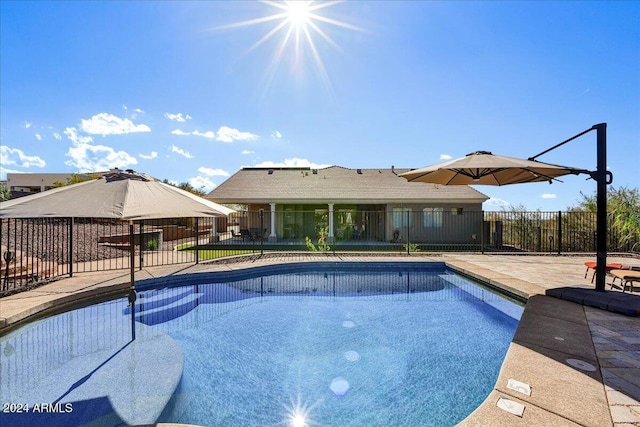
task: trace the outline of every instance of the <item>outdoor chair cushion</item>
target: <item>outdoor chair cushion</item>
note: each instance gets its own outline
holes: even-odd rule
[[[634,288],[633,283],[636,282],[640,282],[640,271],[631,270],[627,269],[615,269],[610,271],[610,274],[615,278],[619,278],[622,282],[622,292],[624,292],[628,283],[631,291],[632,293]],[[613,281],[610,287],[613,288]]]
[[[596,271],[597,262],[595,261],[587,261],[583,264],[587,267],[585,274],[586,279],[589,269],[593,269],[595,271],[594,272],[591,279],[591,283],[593,283],[595,277]],[[628,269],[623,264],[619,263],[607,263],[605,268],[608,275],[611,271],[617,269]]]

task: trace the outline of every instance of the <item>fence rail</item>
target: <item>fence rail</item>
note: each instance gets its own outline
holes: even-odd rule
[[[208,259],[255,253],[321,250],[335,252],[393,252],[397,253],[458,251],[471,252],[538,253],[595,253],[596,236],[596,214],[580,212],[495,212],[450,210],[428,208],[422,210],[376,211],[339,210],[331,213],[321,209],[310,211],[242,211],[223,218],[183,218],[135,222],[133,239],[135,268],[197,262]],[[128,223],[113,220],[78,218],[34,218],[30,219],[3,219],[0,223],[0,240],[2,256],[0,272],[0,296],[37,286],[47,281],[79,272],[103,271],[130,268],[131,237]],[[608,227],[607,245],[609,252],[640,252],[640,235],[623,241],[615,227]]]

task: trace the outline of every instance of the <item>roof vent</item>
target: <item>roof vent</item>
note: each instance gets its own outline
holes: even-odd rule
[[[362,169],[358,169],[356,170],[357,174],[362,174]]]
[[[272,175],[274,171],[273,169],[269,169],[268,172],[269,175]]]

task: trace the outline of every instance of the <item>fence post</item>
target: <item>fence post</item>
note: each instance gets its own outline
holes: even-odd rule
[[[199,219],[200,218],[196,217],[194,222],[195,226],[195,263],[199,265],[199,252],[198,248],[199,242]]]
[[[260,228],[258,236],[259,236],[260,240],[260,254],[262,257],[263,253],[264,233],[264,209],[260,209],[259,211],[260,221]]]
[[[68,255],[69,273],[69,277],[73,277],[73,217],[69,217],[68,234]]]
[[[410,229],[409,222],[410,224],[410,219],[411,211],[407,210],[407,222],[406,235],[406,239],[407,255],[410,255],[410,234],[409,236]]]
[[[143,229],[143,220],[140,220],[139,223],[139,270],[142,270],[143,266],[143,243],[146,247],[146,242],[144,238]]]
[[[562,235],[562,212],[558,210],[558,220],[557,241],[557,254],[560,255],[562,250],[562,240],[563,242]]]
[[[484,212],[485,211],[481,210],[480,233],[480,239],[481,253],[483,254],[485,253],[484,248],[484,241],[485,227]]]

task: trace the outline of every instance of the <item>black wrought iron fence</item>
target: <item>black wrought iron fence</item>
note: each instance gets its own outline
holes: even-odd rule
[[[71,276],[77,272],[103,271],[130,268],[131,242],[135,253],[135,268],[183,263],[196,263],[203,260],[247,254],[263,254],[267,252],[381,252],[403,254],[419,252],[463,251],[468,252],[544,253],[595,252],[596,214],[581,212],[500,212],[466,211],[460,209],[419,208],[404,208],[389,210],[317,209],[308,211],[276,210],[241,211],[224,218],[191,218],[135,221],[132,239],[128,223],[105,219],[65,218],[3,219],[0,223],[0,238],[2,257],[0,273],[0,296],[35,286],[60,276]],[[624,252],[640,251],[640,238],[622,241],[615,228],[610,226],[607,237],[609,251]]]

